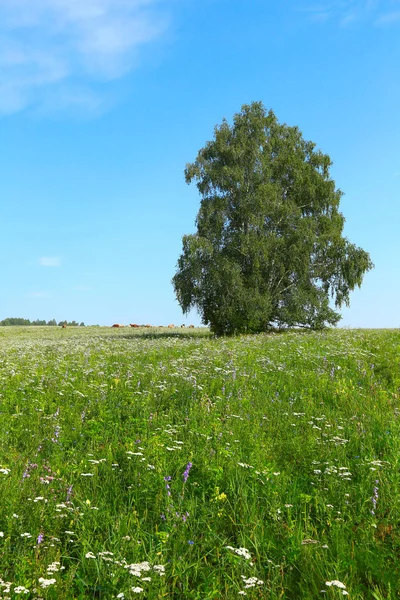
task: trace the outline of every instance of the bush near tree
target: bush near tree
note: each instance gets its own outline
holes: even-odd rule
[[[261,101],[242,106],[241,113],[235,114],[232,126],[225,120],[215,128],[213,140],[206,143],[193,163],[187,164],[185,171],[186,183],[195,182],[202,199],[196,221],[197,233],[183,236],[183,249],[172,281],[178,301],[184,313],[194,308],[200,313],[203,323],[218,335],[246,332],[261,332],[273,327],[295,326],[317,329],[336,324],[342,316],[331,305],[331,297],[336,309],[349,304],[349,293],[362,283],[364,274],[373,267],[369,254],[343,237],[344,215],[338,210],[342,193],[330,176],[331,158],[319,150],[313,142],[305,140],[298,128],[280,124],[272,111],[267,112]]]

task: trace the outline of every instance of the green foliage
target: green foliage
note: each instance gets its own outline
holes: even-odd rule
[[[280,124],[271,110],[267,113],[261,102],[242,106],[242,111],[235,115],[232,127],[225,121],[215,128],[215,137],[200,150],[195,162],[187,165],[185,175],[188,184],[195,180],[202,199],[197,219],[197,234],[183,236],[183,249],[173,281],[177,298],[184,312],[197,307],[203,321],[217,334],[264,331],[273,326],[301,326],[320,329],[326,324],[336,324],[341,316],[329,306],[329,298],[334,297],[336,307],[349,304],[349,294],[357,286],[361,285],[364,274],[373,267],[369,254],[342,237],[344,218],[339,209],[341,195],[329,173],[331,162],[329,156],[316,149],[314,143],[304,140],[298,128]]]
[[[0,321],[0,326],[57,326],[57,323],[55,319],[49,320],[49,321],[38,319],[31,321],[29,319],[19,318],[7,318]],[[74,320],[70,322],[65,320],[58,323],[59,326],[63,325],[74,326],[86,326],[82,321],[80,325]]]

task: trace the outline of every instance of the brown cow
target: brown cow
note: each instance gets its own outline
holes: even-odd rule
[[[62,328],[64,329],[68,326],[66,324],[62,324]]]
[[[112,328],[120,328],[125,326],[122,324],[116,324],[118,323],[114,324],[113,323]]]
[[[194,325],[191,324],[190,326],[189,324],[189,328],[194,328]]]
[[[145,326],[146,328],[150,328],[153,327],[149,324],[146,324]]]
[[[175,328],[175,325],[174,324],[170,324],[169,323],[168,328]]]
[[[137,324],[130,324],[130,327],[137,328],[139,328],[139,325]]]

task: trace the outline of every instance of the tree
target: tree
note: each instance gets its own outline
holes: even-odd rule
[[[178,260],[176,273],[172,281],[178,301],[184,313],[196,307],[203,321],[218,335],[245,332],[260,332],[276,326],[296,326],[316,328],[337,324],[341,317],[330,305],[330,297],[334,298],[336,308],[349,304],[349,294],[357,286],[361,285],[364,274],[373,267],[369,254],[342,236],[344,221],[339,205],[342,194],[330,176],[331,158],[315,148],[315,144],[305,140],[298,128],[280,124],[272,111],[267,112],[261,102],[242,106],[241,112],[235,115],[232,126],[225,120],[215,128],[214,137],[199,152],[195,161],[185,167],[186,183],[195,181],[202,199],[196,221],[197,233],[183,236],[183,251]]]

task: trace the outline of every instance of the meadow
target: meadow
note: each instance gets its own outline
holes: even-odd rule
[[[116,598],[229,600],[235,598],[286,600],[350,597],[354,600],[400,598],[400,471],[400,331],[337,330],[315,333],[296,332],[214,339],[206,330],[168,331],[98,328],[2,327],[0,335],[0,598],[55,599]]]

